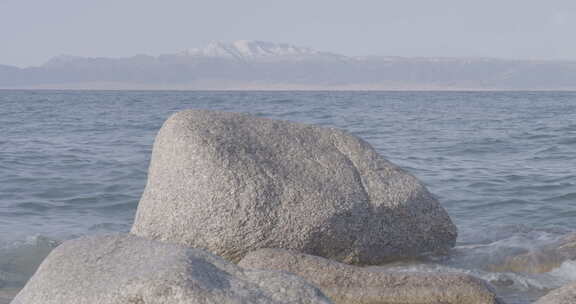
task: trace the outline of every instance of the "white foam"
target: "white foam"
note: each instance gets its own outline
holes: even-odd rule
[[[576,281],[576,261],[571,260],[567,260],[562,263],[559,267],[549,272],[549,275],[552,276],[557,277],[561,279],[568,281],[566,282],[572,281]]]

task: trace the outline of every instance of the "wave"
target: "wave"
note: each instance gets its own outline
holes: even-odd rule
[[[16,241],[8,244],[4,244],[0,249],[0,285],[3,287],[20,287],[24,285],[29,278],[36,270],[42,261],[57,245],[61,243],[61,240],[52,239],[44,236],[32,236],[22,240]]]

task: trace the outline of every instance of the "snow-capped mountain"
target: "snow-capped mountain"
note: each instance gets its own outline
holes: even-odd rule
[[[290,44],[248,40],[237,40],[239,41],[229,42],[216,41],[209,43],[205,48],[196,48],[184,51],[181,55],[196,57],[223,58],[241,60],[262,60],[285,59],[318,59],[322,58],[327,59],[342,59],[347,57],[333,53],[317,51],[311,48],[295,46]]]
[[[124,58],[94,58],[65,55],[55,57],[40,67],[20,68],[0,65],[0,88],[31,88],[138,89],[341,89],[400,90],[469,90],[576,90],[576,62],[513,60],[482,58],[417,58],[381,56],[350,57],[288,44],[259,41],[240,40],[233,42],[213,42],[202,48],[192,49],[179,53],[156,56],[140,55]]]

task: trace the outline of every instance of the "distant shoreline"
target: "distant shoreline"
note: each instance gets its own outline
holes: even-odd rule
[[[500,59],[495,58],[366,56],[354,57],[285,44],[242,40],[230,43],[214,42],[204,48],[156,56],[140,55],[116,58],[62,55],[54,57],[42,65],[22,68],[0,64],[0,88],[11,89],[103,90],[198,91],[483,91],[576,91],[576,61]]]
[[[284,92],[288,91],[315,92],[395,92],[576,92],[576,88],[528,88],[524,89],[516,88],[448,88],[439,87],[435,88],[425,87],[401,88],[388,87],[374,87],[352,86],[331,87],[315,86],[255,86],[243,87],[239,86],[223,87],[182,87],[178,86],[170,87],[145,87],[137,86],[30,86],[0,87],[0,91],[148,91],[152,92],[157,91],[210,92]]]

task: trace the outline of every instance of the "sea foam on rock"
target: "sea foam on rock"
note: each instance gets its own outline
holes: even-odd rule
[[[435,304],[439,303],[450,304],[503,304],[502,300],[498,298],[490,285],[482,280],[466,274],[450,273],[391,272],[382,267],[373,267],[365,268],[340,263],[323,258],[292,251],[279,249],[260,249],[247,255],[239,262],[239,266],[249,269],[272,270],[292,272],[318,287],[337,304],[399,303],[422,304]]]
[[[296,276],[274,271],[246,270],[220,258],[202,250],[189,248],[176,244],[168,244],[131,235],[116,234],[104,236],[82,238],[66,242],[51,252],[35,274],[16,297],[11,304],[100,304],[155,303],[173,304],[196,303],[214,304],[229,303],[253,303],[268,304],[293,303],[326,304],[332,303],[319,290]]]
[[[454,246],[457,231],[445,210],[416,178],[383,158],[366,142],[341,130],[255,117],[250,115],[202,110],[190,110],[177,113],[165,122],[155,140],[146,188],[139,205],[131,233],[153,239],[174,242],[205,249],[233,261],[238,261],[248,252],[261,248],[285,248],[356,264],[377,264],[396,258],[417,256],[427,252],[444,251]]]

